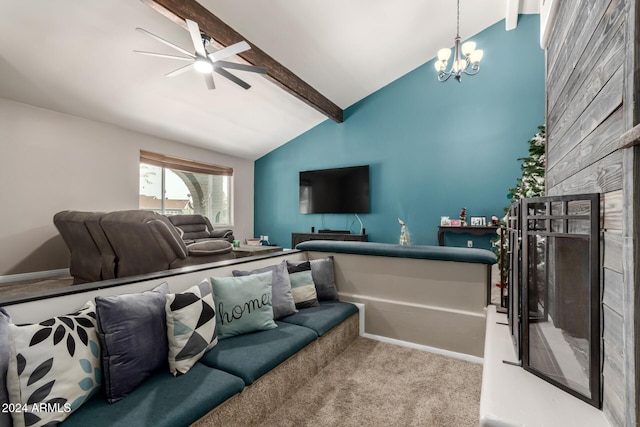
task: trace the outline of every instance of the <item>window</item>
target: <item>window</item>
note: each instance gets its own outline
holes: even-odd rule
[[[150,210],[167,215],[186,214],[200,214],[208,217],[214,226],[219,225],[233,225],[232,204],[231,195],[233,168],[213,165],[141,151],[140,156],[140,166],[139,209]]]

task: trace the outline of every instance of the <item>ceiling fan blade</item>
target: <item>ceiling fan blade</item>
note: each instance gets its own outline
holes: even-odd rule
[[[193,67],[193,63],[191,63],[177,69],[165,75],[167,77],[173,77],[183,73],[187,71],[192,67]]]
[[[151,52],[141,51],[134,50],[134,53],[158,57],[171,59],[175,59],[192,62],[194,58],[188,57],[186,57],[171,55],[156,53]]]
[[[195,55],[168,41],[145,30],[141,28],[136,28],[136,30],[140,31],[161,42],[174,49],[179,51],[179,52],[183,53],[192,58],[195,58]]]
[[[186,24],[194,46],[197,55],[207,58],[207,53],[204,46],[198,24],[196,22],[186,19]]]
[[[214,71],[221,75],[245,89],[248,89],[252,86],[222,68],[216,66],[215,68],[214,66]]]
[[[215,85],[212,73],[206,73],[208,74],[204,74],[205,81],[209,90],[211,90],[215,89]]]
[[[263,74],[267,74],[266,68],[250,65],[236,63],[232,62],[224,61],[216,61],[216,66],[224,68],[228,68],[246,71],[258,73]]]
[[[214,62],[224,59],[229,57],[243,52],[250,49],[250,45],[245,41],[241,41],[212,53],[208,54],[208,57]]]

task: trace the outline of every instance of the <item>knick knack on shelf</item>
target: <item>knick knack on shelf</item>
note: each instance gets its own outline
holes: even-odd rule
[[[407,230],[405,223],[399,218],[398,217],[398,221],[401,226],[401,230],[399,242],[400,245],[410,245],[410,236]]]
[[[460,213],[459,217],[461,222],[461,226],[465,226],[467,225],[466,220],[466,207],[463,207],[460,212]]]

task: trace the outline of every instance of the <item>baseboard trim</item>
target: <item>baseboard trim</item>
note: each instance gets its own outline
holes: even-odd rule
[[[485,359],[471,355],[433,347],[415,343],[372,334],[365,332],[365,303],[351,303],[358,307],[359,313],[359,335],[365,338],[402,346],[423,351],[442,355],[483,365]]]
[[[467,354],[447,350],[410,342],[400,340],[377,335],[366,333],[362,333],[363,337],[379,341],[402,346],[427,352],[446,356],[482,365],[484,362],[483,358]]]
[[[41,271],[0,276],[0,284],[23,281],[29,280],[33,280],[65,276],[69,276],[70,274],[69,267],[64,269],[60,269]]]

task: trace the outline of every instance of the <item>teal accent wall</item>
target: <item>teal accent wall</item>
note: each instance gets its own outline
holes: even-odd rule
[[[255,236],[268,235],[271,243],[290,247],[292,232],[310,232],[310,228],[349,229],[358,234],[360,226],[354,215],[335,214],[305,215],[299,213],[299,171],[370,164],[371,214],[360,214],[370,241],[397,243],[400,232],[398,217],[406,221],[412,244],[437,245],[437,226],[442,215],[457,218],[461,208],[466,206],[468,216],[501,216],[508,202],[506,195],[521,174],[519,158],[528,155],[528,141],[545,121],[544,51],[539,47],[539,15],[521,15],[516,29],[506,33],[503,20],[471,38],[485,52],[479,75],[463,77],[462,84],[452,80],[439,83],[431,60],[345,110],[345,122],[338,124],[329,119],[255,161]],[[489,247],[489,239],[464,235],[447,235],[446,245],[466,246],[468,240],[474,240],[474,247]]]

